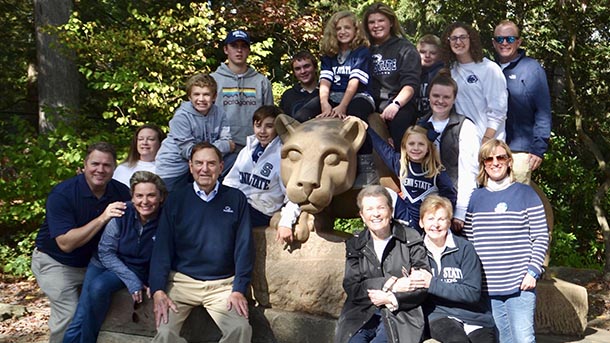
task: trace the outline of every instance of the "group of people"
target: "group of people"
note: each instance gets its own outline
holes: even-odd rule
[[[297,84],[282,94],[279,106],[274,106],[270,81],[247,64],[251,41],[245,30],[230,31],[223,44],[227,59],[214,73],[193,75],[185,85],[187,97],[170,120],[168,135],[151,123],[140,127],[133,136],[127,159],[117,166],[115,148],[104,142],[92,144],[86,153],[82,173],[55,186],[47,198],[45,221],[38,232],[31,270],[51,303],[50,342],[95,342],[115,291],[126,287],[136,304],[152,296],[157,330],[154,342],[185,342],[179,331],[193,307],[203,305],[224,334],[220,342],[250,342],[252,333],[248,320],[248,292],[254,261],[252,227],[268,225],[273,214],[283,209],[277,232],[278,241],[290,244],[295,217],[280,176],[281,143],[273,122],[283,112],[300,121],[355,116],[367,127],[367,139],[358,153],[360,162],[371,164],[373,148],[400,180],[399,193],[376,185],[365,185],[356,200],[366,229],[346,242],[347,257],[344,283],[347,299],[337,326],[336,342],[417,342],[428,336],[443,342],[532,342],[536,281],[540,276],[549,239],[542,202],[528,184],[531,172],[540,166],[550,135],[550,98],[543,68],[520,48],[519,28],[511,21],[501,21],[494,33],[495,63],[484,57],[478,32],[464,23],[452,23],[440,37],[425,34],[415,46],[406,39],[394,10],[382,3],[374,3],[365,11],[361,22],[351,11],[338,11],[329,20],[320,43],[321,65],[318,79],[318,61],[309,51],[298,52],[290,62]],[[369,116],[376,111],[387,126],[390,137],[383,137],[368,127]]]

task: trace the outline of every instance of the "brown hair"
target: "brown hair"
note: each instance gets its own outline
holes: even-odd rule
[[[368,28],[368,20],[370,15],[375,14],[379,14],[383,15],[388,18],[391,25],[390,31],[391,36],[402,37],[406,37],[405,33],[395,13],[392,8],[385,4],[380,2],[378,2],[369,6],[364,13],[363,18],[363,23],[364,31],[368,40],[372,42],[372,38]]]
[[[281,114],[283,113],[282,109],[277,106],[273,105],[264,105],[260,107],[254,112],[252,119],[252,123],[261,122],[265,119],[269,117],[276,118]]]
[[[453,88],[453,94],[456,98],[458,90],[458,86],[454,79],[451,77],[451,73],[449,69],[443,67],[432,80],[428,88],[428,94],[434,85],[448,86]]]
[[[199,73],[201,74],[196,74],[190,77],[186,83],[186,88],[187,96],[191,95],[192,88],[195,86],[202,87],[208,87],[211,93],[215,95],[217,92],[217,83],[214,78],[207,74]]]
[[[144,124],[137,129],[132,137],[129,150],[128,155],[125,161],[129,167],[133,167],[140,159],[140,154],[137,149],[138,135],[143,129],[150,129],[156,132],[160,147],[162,141],[165,139],[165,133],[157,126],[153,124]]]
[[[473,60],[478,63],[483,60],[483,52],[479,32],[469,25],[461,22],[454,22],[448,26],[442,34],[441,41],[443,49],[444,59],[447,65],[450,67],[457,62],[457,58],[451,49],[449,38],[454,30],[458,28],[461,28],[465,30],[469,36],[470,45],[469,52]]]
[[[441,42],[440,38],[437,36],[433,34],[425,34],[425,35],[421,37],[418,41],[417,45],[424,44],[428,44],[436,46],[439,50],[442,49]]]
[[[205,141],[197,143],[193,146],[191,152],[189,160],[193,161],[192,160],[192,159],[195,153],[200,150],[207,149],[213,149],[219,159],[219,163],[223,161],[222,154],[218,148],[209,142]]]
[[[109,154],[113,157],[114,167],[116,167],[116,162],[117,156],[116,151],[113,146],[109,143],[105,142],[97,142],[88,146],[87,153],[86,151],[85,161],[89,159],[90,154],[94,151],[98,151]]]

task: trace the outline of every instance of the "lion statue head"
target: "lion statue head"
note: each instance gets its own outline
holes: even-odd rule
[[[314,214],[320,212],[330,204],[333,196],[344,192],[350,189],[355,180],[357,167],[356,154],[366,138],[366,130],[363,124],[357,120],[349,119],[345,120],[326,118],[314,119],[301,123],[286,115],[279,115],[275,121],[276,130],[284,144],[281,153],[281,176],[286,188],[287,195],[290,200],[300,206],[301,210]]]

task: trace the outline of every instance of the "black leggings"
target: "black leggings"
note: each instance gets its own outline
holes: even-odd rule
[[[429,324],[430,330],[430,337],[444,343],[496,343],[495,328],[493,327],[484,327],[476,330],[467,335],[466,334],[463,328],[463,324],[453,319],[447,318],[442,318],[434,321]]]

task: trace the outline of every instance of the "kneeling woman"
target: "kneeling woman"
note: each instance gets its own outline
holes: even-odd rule
[[[416,343],[420,341],[424,326],[423,314],[420,304],[425,300],[426,290],[421,288],[417,289],[411,284],[411,280],[408,276],[410,272],[420,269],[429,270],[426,254],[420,233],[392,219],[392,199],[387,190],[380,185],[367,186],[358,194],[357,201],[361,217],[367,229],[346,241],[346,265],[343,286],[348,295],[338,323],[335,341],[339,343],[372,342],[387,342]]]
[[[71,342],[95,342],[110,305],[113,293],[127,287],[135,303],[140,303],[143,299],[142,290],[147,290],[145,283],[148,278],[149,263],[158,222],[158,217],[161,205],[167,194],[167,190],[163,181],[156,174],[146,171],[139,171],[134,173],[130,180],[132,201],[127,203],[127,207],[122,217],[112,219],[107,225],[100,240],[98,254],[92,258],[88,266],[78,306],[73,319],[64,337],[64,343]]]

